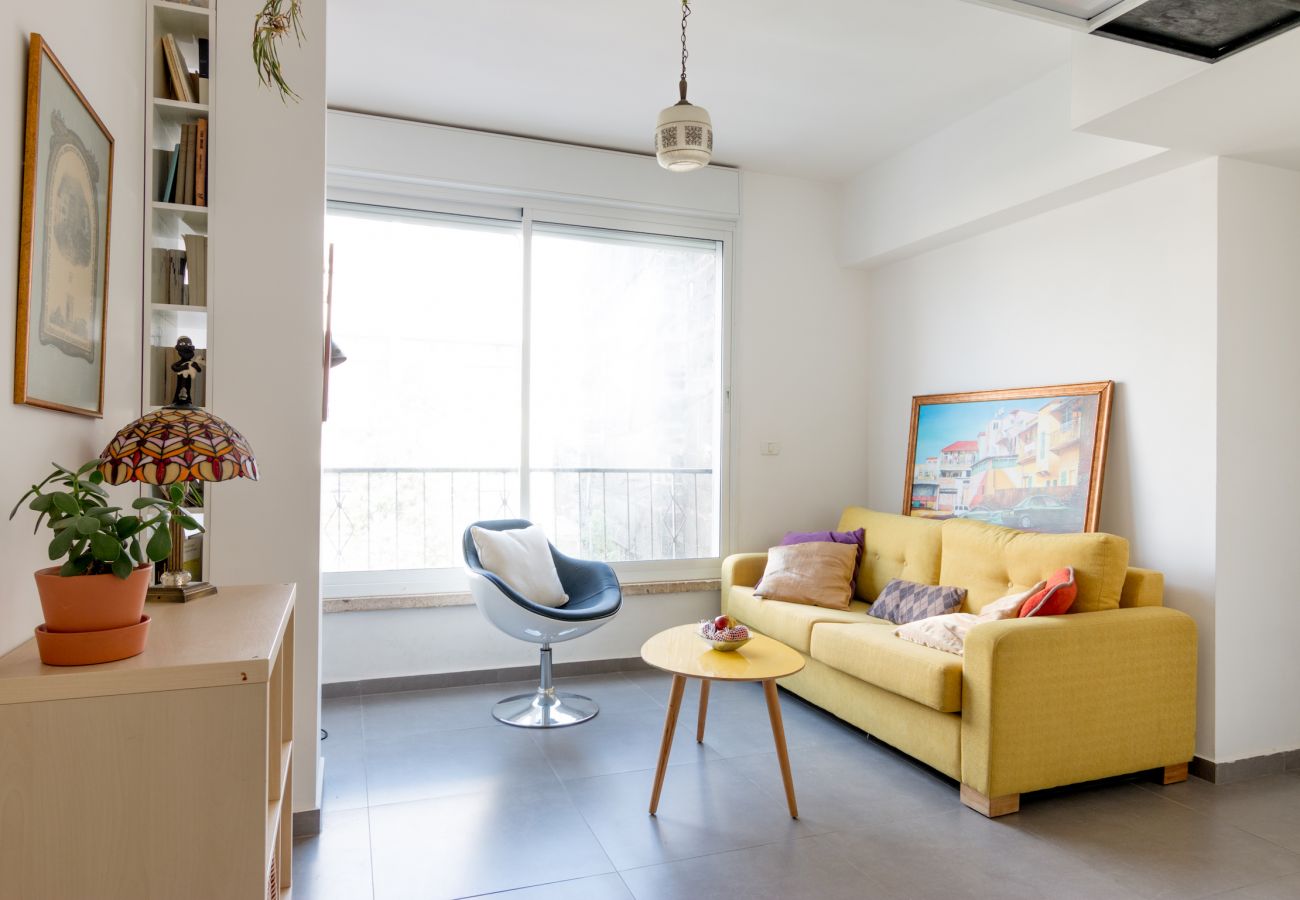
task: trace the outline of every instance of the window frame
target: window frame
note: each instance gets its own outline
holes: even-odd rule
[[[529,450],[531,314],[531,252],[533,223],[621,231],[654,236],[714,241],[721,246],[720,274],[718,419],[717,456],[714,467],[718,496],[718,555],[704,558],[610,562],[621,581],[630,583],[718,578],[722,560],[729,554],[732,537],[732,401],[731,370],[737,222],[722,219],[700,218],[587,200],[570,202],[467,190],[394,192],[392,184],[376,183],[376,189],[358,186],[362,180],[352,174],[345,185],[328,185],[326,212],[336,209],[369,210],[382,214],[440,217],[463,217],[519,223],[523,239],[522,306],[520,497],[521,510],[529,504]],[[385,596],[414,596],[468,591],[468,582],[463,567],[456,568],[321,572],[321,597],[328,599]]]

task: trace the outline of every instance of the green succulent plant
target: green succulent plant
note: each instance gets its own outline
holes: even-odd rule
[[[34,533],[44,524],[54,533],[47,550],[51,561],[64,560],[58,572],[62,576],[110,574],[126,579],[137,566],[165,560],[173,548],[169,527],[173,518],[188,529],[202,531],[202,527],[182,506],[186,493],[180,484],[169,485],[166,497],[139,497],[132,502],[133,513],[123,514],[122,507],[110,506],[108,493],[103,486],[104,476],[97,470],[101,460],[93,459],[74,471],[55,463],[53,472],[23,495],[9,515],[12,521],[24,503],[38,515]]]

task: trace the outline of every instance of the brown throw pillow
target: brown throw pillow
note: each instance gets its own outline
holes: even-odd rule
[[[853,577],[858,550],[857,545],[828,542],[811,542],[770,548],[764,576],[754,591],[755,595],[763,598],[843,610],[849,609],[851,598],[850,584]]]

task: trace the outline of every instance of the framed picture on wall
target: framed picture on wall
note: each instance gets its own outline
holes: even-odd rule
[[[959,517],[1030,531],[1059,533],[1097,530],[1114,382],[1102,382],[913,397],[903,514],[940,519]]]
[[[18,310],[16,341],[15,402],[96,417],[103,414],[104,358],[114,139],[39,33],[30,37],[19,263]]]

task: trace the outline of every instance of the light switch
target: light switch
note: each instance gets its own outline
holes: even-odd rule
[[[760,454],[767,456],[775,456],[780,454],[781,450],[781,446],[779,442],[766,441],[760,444]]]

